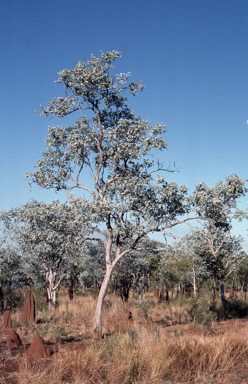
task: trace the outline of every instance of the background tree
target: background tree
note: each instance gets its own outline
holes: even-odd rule
[[[84,233],[82,232],[85,215],[84,210],[79,211],[77,205],[77,201],[69,198],[68,202],[60,205],[57,200],[51,203],[47,204],[33,200],[22,206],[2,214],[2,219],[11,224],[12,232],[15,236],[15,240],[22,255],[22,262],[25,273],[37,287],[46,285],[48,294],[49,306],[54,308],[56,304],[56,291],[62,279],[65,278],[72,263],[78,257],[83,258]]]
[[[160,265],[163,277],[163,281],[168,289],[176,289],[177,293],[180,289],[184,293],[184,288],[189,285],[193,285],[189,275],[191,271],[189,258],[185,251],[178,250],[178,245],[173,244],[172,250],[165,252],[161,260]]]
[[[70,190],[76,188],[88,194],[88,199],[82,197],[82,209],[90,213],[89,222],[99,226],[104,224],[108,234],[107,241],[97,239],[105,247],[105,274],[99,294],[95,313],[94,334],[100,338],[102,323],[102,305],[112,273],[118,261],[132,251],[144,250],[138,245],[142,238],[153,232],[162,232],[180,223],[202,217],[202,212],[207,212],[203,217],[218,216],[218,209],[215,202],[211,199],[204,203],[205,199],[201,196],[197,202],[187,197],[187,188],[173,183],[168,183],[160,173],[153,179],[153,173],[166,171],[158,161],[156,169],[154,163],[146,157],[155,149],[160,150],[166,149],[165,128],[163,124],[152,125],[133,114],[132,110],[127,105],[126,91],[130,91],[132,95],[143,89],[142,83],[128,82],[129,74],[110,75],[112,63],[121,56],[119,52],[114,51],[101,54],[100,58],[93,56],[84,63],[79,61],[75,68],[61,71],[57,82],[65,85],[65,97],[58,97],[49,102],[47,108],[41,106],[43,116],[55,116],[62,118],[73,113],[79,114],[87,110],[89,116],[79,116],[74,125],[52,127],[48,128],[47,150],[43,155],[43,159],[37,162],[35,171],[28,174],[29,180],[45,188],[54,188],[58,191],[62,189]],[[190,217],[183,216],[190,211],[193,202],[198,211]],[[82,176],[88,168],[90,171],[93,183]],[[116,252],[113,257],[111,251],[114,243],[116,244]],[[94,239],[93,231],[87,240]],[[240,187],[240,194],[244,191]]]
[[[4,308],[4,300],[3,287],[7,285],[8,299],[11,299],[12,290],[30,282],[25,273],[25,269],[23,266],[23,262],[20,251],[16,242],[15,237],[11,229],[11,221],[7,216],[1,226],[0,251],[0,310],[2,311]],[[0,222],[1,220],[1,212],[0,214]]]
[[[245,292],[245,301],[246,299],[246,294],[248,283],[248,257],[247,253],[242,250],[240,253],[239,258],[240,261],[235,271],[235,277],[240,285],[241,297],[243,298]]]
[[[230,231],[226,227],[216,226],[214,222],[208,221],[201,230],[193,231],[187,241],[190,241],[192,250],[205,266],[206,274],[213,279],[214,289],[213,303],[214,305],[216,287],[217,281],[220,285],[222,302],[225,306],[224,289],[224,281],[230,274],[234,272],[241,259],[240,258],[241,243],[243,240],[241,236],[237,237],[230,235]]]
[[[188,275],[190,271],[190,264],[188,259],[188,255],[186,254],[185,250],[180,248],[176,242],[170,246],[166,246],[166,250],[163,254],[159,263],[160,278],[161,280],[160,284],[165,285],[167,292],[170,288],[172,291],[172,300],[173,298],[173,293],[175,289],[178,295],[179,290],[183,291],[184,287],[189,283]]]
[[[4,308],[4,297],[2,288],[5,286],[7,287],[7,303],[11,298],[12,294],[12,290],[27,284],[31,283],[26,274],[21,255],[17,247],[13,244],[9,244],[5,247],[0,248],[0,304],[1,312]]]
[[[200,278],[207,275],[207,271],[206,266],[204,262],[197,252],[195,248],[196,243],[195,242],[195,237],[190,234],[180,239],[177,245],[179,251],[181,256],[181,260],[183,261],[186,268],[185,273],[185,280],[189,282],[193,286],[194,296],[196,296],[199,286]]]

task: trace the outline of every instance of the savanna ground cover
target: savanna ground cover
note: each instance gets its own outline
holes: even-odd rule
[[[9,350],[5,345],[10,330],[3,327],[3,314],[0,318],[0,383],[13,384],[57,384],[68,383],[79,384],[95,383],[99,384],[164,383],[248,383],[248,321],[246,317],[247,305],[237,298],[227,301],[226,313],[222,311],[221,303],[217,300],[215,312],[210,311],[211,297],[207,292],[203,293],[196,299],[180,295],[176,300],[170,302],[154,300],[152,293],[147,293],[140,304],[137,295],[130,298],[128,303],[123,303],[119,297],[113,294],[107,294],[104,302],[103,319],[104,339],[98,340],[93,338],[92,333],[96,303],[93,292],[79,293],[70,301],[68,297],[67,290],[61,289],[58,295],[58,304],[55,310],[48,310],[46,303],[45,290],[33,290],[36,303],[36,322],[32,324],[22,324],[23,290],[15,291],[11,303],[12,325],[21,338],[23,347]],[[43,359],[26,359],[25,351],[37,335],[42,336],[51,349],[53,356]],[[132,312],[133,322],[127,321],[126,309]]]

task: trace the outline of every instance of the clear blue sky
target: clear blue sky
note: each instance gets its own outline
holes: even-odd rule
[[[97,0],[34,0],[0,0],[0,70],[1,74],[0,117],[1,121],[0,140],[0,210],[6,210],[24,203],[32,197],[47,202],[57,198],[64,202],[67,194],[44,190],[33,186],[31,193],[24,173],[32,171],[34,165],[46,148],[44,142],[48,125],[57,125],[57,120],[48,120],[35,116],[35,111],[57,96],[63,96],[63,89],[54,83],[60,70],[75,67],[77,61],[85,61],[92,53],[98,57],[101,51],[123,50],[122,58],[116,63],[116,73],[131,71],[133,81],[143,80],[146,89],[135,98],[130,99],[130,105],[136,114],[148,119],[154,124],[162,122],[168,125],[168,149],[159,158],[167,164],[176,160],[181,173],[169,174],[168,178],[193,189],[195,184],[204,181],[211,186],[235,172],[242,178],[248,178],[248,124],[247,102],[248,0]],[[248,252],[247,221],[235,227],[234,234],[241,234],[247,243],[243,246]],[[242,208],[248,207],[247,198],[242,200]]]

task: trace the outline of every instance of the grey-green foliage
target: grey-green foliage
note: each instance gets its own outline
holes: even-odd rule
[[[234,277],[238,280],[242,288],[243,289],[247,290],[248,282],[248,256],[246,252],[242,251],[241,250],[239,257],[241,260],[238,265],[235,271]]]
[[[207,277],[207,269],[205,264],[198,254],[195,250],[196,243],[194,238],[190,234],[183,236],[177,244],[180,255],[184,255],[185,259],[187,262],[187,270],[185,275],[185,279],[192,284],[195,294],[199,287],[203,279]]]
[[[0,282],[1,286],[8,285],[9,289],[18,287],[24,284],[29,284],[30,282],[26,275],[23,267],[23,263],[22,256],[15,239],[11,226],[11,220],[7,217],[1,224],[0,247]],[[0,212],[0,223],[3,213]]]
[[[195,258],[181,245],[181,242],[174,242],[171,246],[167,247],[167,251],[163,253],[163,254],[159,263],[159,270],[162,275],[162,279],[168,288],[170,287],[172,288],[178,284],[187,285],[189,284],[193,286],[194,282],[194,278],[195,274],[199,275],[200,272]]]
[[[83,284],[87,286],[93,286],[97,285],[99,287],[103,280],[105,272],[106,267],[105,262],[105,250],[103,244],[97,241],[93,241],[95,242],[90,242],[86,244],[87,250],[87,259],[84,267],[80,272],[79,277],[79,281]]]
[[[210,218],[214,221],[214,227],[226,230],[231,230],[232,226],[232,220],[237,218],[238,222],[247,217],[247,213],[238,208],[239,198],[245,195],[247,191],[245,184],[246,180],[242,180],[235,174],[225,178],[225,182],[221,181],[215,184],[215,186],[211,188],[207,186],[205,182],[198,184],[195,190],[191,197],[191,201],[195,211],[200,215]]]
[[[6,225],[7,223],[15,239],[15,241],[22,256],[22,265],[26,275],[30,278],[35,285],[45,285],[45,273],[50,269],[56,272],[57,280],[67,276],[69,265],[78,259],[82,260],[85,254],[83,233],[87,236],[87,224],[84,225],[86,213],[83,209],[80,200],[69,198],[67,203],[59,204],[58,200],[48,204],[34,200],[30,201],[24,205],[1,214],[1,218]]]
[[[198,224],[190,234],[185,236],[171,247],[166,248],[168,249],[161,261],[161,265],[164,280],[170,285],[189,280],[196,291],[197,283],[199,286],[199,277],[213,277],[218,280],[222,280],[235,270],[239,260],[238,251],[240,251],[242,238],[231,236],[232,223],[233,219],[241,220],[247,217],[247,213],[238,208],[238,198],[244,195],[248,191],[245,187],[245,181],[241,180],[237,175],[232,175],[223,182],[218,182],[213,188],[209,187],[204,183],[197,185],[196,189],[190,197],[192,208],[195,212],[208,219],[197,223]]]
[[[206,276],[219,280],[223,280],[233,272],[237,268],[240,261],[242,260],[240,250],[242,249],[241,244],[243,240],[241,236],[237,237],[230,234],[231,227],[229,230],[225,227],[216,226],[214,222],[208,221],[199,229],[194,231],[189,235],[185,236],[183,240],[185,245],[195,257],[200,268],[204,271]],[[231,226],[230,222],[228,226]]]
[[[31,283],[27,276],[23,267],[23,261],[20,253],[17,247],[12,244],[11,246],[9,245],[0,249],[0,283],[2,286],[7,285],[11,288],[14,289],[21,286],[25,284]]]

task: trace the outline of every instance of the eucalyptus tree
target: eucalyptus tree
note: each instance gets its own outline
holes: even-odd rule
[[[20,254],[18,248],[13,245],[9,245],[0,249],[0,278],[1,284],[5,284],[8,288],[8,292],[11,293],[12,288],[16,289],[15,288],[20,286],[26,281],[25,274],[23,270],[22,259]]]
[[[196,213],[212,219],[207,221],[202,221],[205,223],[205,229],[209,224],[209,228],[218,228],[223,230],[226,232],[230,232],[232,228],[232,224],[233,220],[241,221],[248,218],[247,213],[239,208],[238,203],[240,203],[239,197],[240,199],[248,190],[245,186],[246,180],[242,180],[235,174],[226,177],[225,182],[221,181],[215,184],[215,186],[211,188],[207,186],[205,182],[203,182],[197,185],[191,197],[192,204]]]
[[[202,212],[207,213],[204,217],[215,215],[219,208],[214,209],[217,203],[201,195],[197,203],[195,201],[196,194],[191,200],[187,196],[187,188],[165,180],[161,173],[166,170],[158,161],[157,165],[147,157],[156,149],[160,151],[166,148],[165,126],[161,124],[153,125],[148,121],[143,120],[128,107],[126,94],[130,91],[132,96],[144,88],[141,82],[129,82],[130,73],[121,73],[115,76],[110,74],[113,67],[112,63],[121,56],[118,51],[101,53],[100,59],[94,56],[85,62],[78,62],[75,68],[62,70],[56,82],[65,86],[65,97],[55,97],[46,108],[41,104],[42,116],[63,118],[74,113],[76,117],[75,125],[48,127],[47,151],[43,153],[43,159],[36,162],[36,170],[26,175],[31,181],[46,189],[53,188],[58,191],[62,189],[68,190],[77,189],[89,198],[82,197],[82,208],[90,211],[89,222],[97,226],[104,225],[108,233],[107,240],[96,239],[93,231],[84,239],[101,242],[105,250],[105,274],[99,294],[95,313],[94,334],[99,337],[102,329],[102,305],[112,273],[118,261],[134,250],[144,250],[139,244],[141,239],[153,232],[163,232],[179,224],[198,218],[202,218]],[[199,209],[191,216],[184,216],[190,212],[192,203],[195,203],[194,209]],[[116,246],[116,251],[113,257],[111,252],[114,242]],[[211,206],[208,212],[207,206]]]
[[[0,297],[1,301],[0,306],[3,311],[4,299],[3,294],[2,287],[7,286],[9,299],[11,296],[12,290],[24,284],[28,284],[29,280],[26,275],[23,267],[23,263],[22,258],[11,229],[11,225],[10,220],[6,220],[1,223],[0,252]],[[1,212],[0,214],[0,223],[1,221]]]
[[[2,287],[7,286],[8,297],[7,301],[11,298],[12,290],[24,285],[28,284],[30,282],[27,276],[23,267],[23,263],[21,255],[17,247],[13,244],[8,244],[4,247],[0,248],[0,310],[2,311],[4,307],[4,297]]]
[[[241,248],[241,243],[243,240],[241,236],[238,237],[232,236],[226,226],[216,226],[214,222],[209,221],[203,225],[201,229],[193,231],[190,236],[184,238],[186,246],[190,248],[201,268],[205,269],[205,273],[209,278],[213,279],[214,288],[213,304],[215,299],[216,282],[220,282],[221,297],[223,305],[225,307],[224,288],[224,280],[228,278],[228,276],[236,270],[242,258],[242,253],[240,253]]]
[[[241,289],[241,293],[242,299],[245,291],[245,301],[246,299],[246,294],[248,283],[248,257],[247,253],[242,250],[240,253],[240,258],[241,260],[237,267],[235,271],[235,280],[239,282],[240,284]]]
[[[69,197],[68,202],[61,204],[56,200],[48,204],[34,200],[30,201],[24,205],[2,214],[2,219],[11,223],[12,231],[15,235],[16,242],[22,254],[22,263],[26,274],[36,286],[44,286],[46,283],[49,305],[54,308],[56,304],[56,291],[62,279],[67,275],[69,266],[75,259],[84,255],[84,245],[82,233],[82,228],[86,231],[84,221],[87,214],[82,208],[80,203],[80,210],[78,209],[77,200]]]
[[[175,241],[172,245],[166,247],[166,249],[163,253],[160,259],[159,263],[160,279],[162,284],[166,286],[166,291],[177,288],[177,293],[179,284],[181,287],[185,286],[188,282],[187,276],[188,276],[190,269],[190,265],[187,254],[184,249],[181,249]]]
[[[195,237],[190,234],[187,234],[178,241],[176,247],[179,255],[179,259],[186,264],[185,279],[191,284],[193,288],[194,296],[196,296],[199,285],[200,278],[207,275],[207,271],[206,266],[202,259],[197,252],[197,248],[198,244],[196,241]]]
[[[225,182],[219,182],[211,190],[204,182],[197,185],[192,197],[194,201],[195,211],[202,215],[211,217],[211,220],[206,221],[195,229],[193,236],[205,250],[198,250],[201,254],[210,274],[211,272],[215,282],[217,278],[220,281],[222,301],[225,302],[224,295],[224,290],[223,279],[228,277],[232,273],[239,258],[239,252],[242,240],[241,235],[237,238],[231,235],[232,226],[233,220],[241,221],[247,218],[247,212],[239,209],[238,205],[240,197],[245,195],[247,191],[245,184],[246,180],[242,180],[235,174],[226,178]]]

